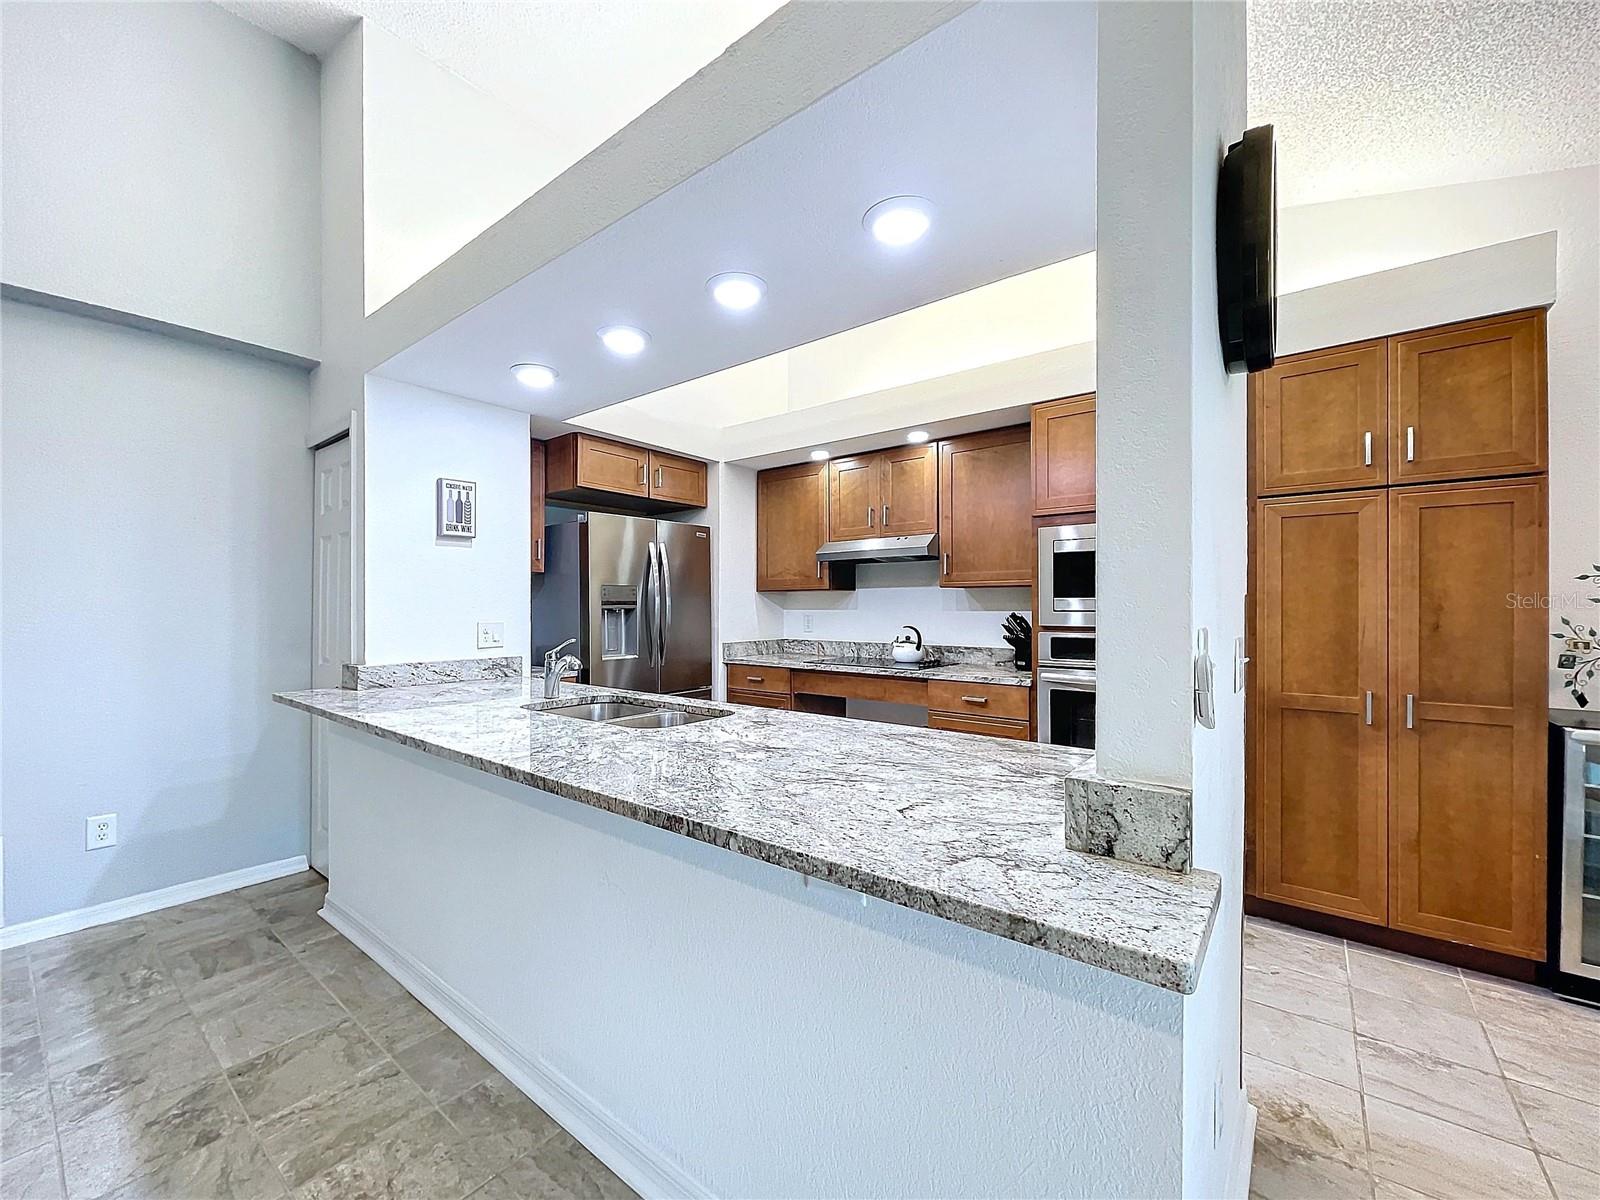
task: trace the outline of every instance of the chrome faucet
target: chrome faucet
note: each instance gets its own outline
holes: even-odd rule
[[[575,643],[578,639],[570,638],[545,654],[542,675],[544,699],[555,699],[558,695],[561,677],[570,671],[581,671],[584,665],[577,656],[562,653],[566,647]]]

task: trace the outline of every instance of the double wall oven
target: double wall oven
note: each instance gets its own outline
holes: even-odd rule
[[[1095,581],[1096,526],[1089,524],[1041,527],[1037,532],[1038,546],[1036,593],[1038,604],[1035,659],[1038,669],[1036,728],[1039,742],[1085,749],[1094,748],[1096,600]]]

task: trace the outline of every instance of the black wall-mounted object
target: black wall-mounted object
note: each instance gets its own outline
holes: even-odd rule
[[[1275,362],[1276,290],[1276,171],[1273,126],[1264,125],[1249,130],[1226,151],[1219,173],[1216,218],[1216,254],[1219,332],[1225,365],[1230,373],[1264,370]]]

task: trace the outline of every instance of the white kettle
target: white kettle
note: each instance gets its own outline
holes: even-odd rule
[[[904,629],[911,632],[896,637],[891,644],[891,654],[894,661],[898,663],[914,664],[924,662],[927,653],[919,630],[915,626],[905,625]]]

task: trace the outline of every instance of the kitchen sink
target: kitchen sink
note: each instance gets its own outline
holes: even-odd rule
[[[693,712],[675,709],[657,709],[638,715],[617,718],[608,722],[621,727],[649,729],[671,728],[729,715],[721,712],[709,713]]]
[[[618,719],[651,714],[657,711],[646,706],[620,701],[580,702],[550,707],[529,706],[533,711],[580,720],[606,722]]]

